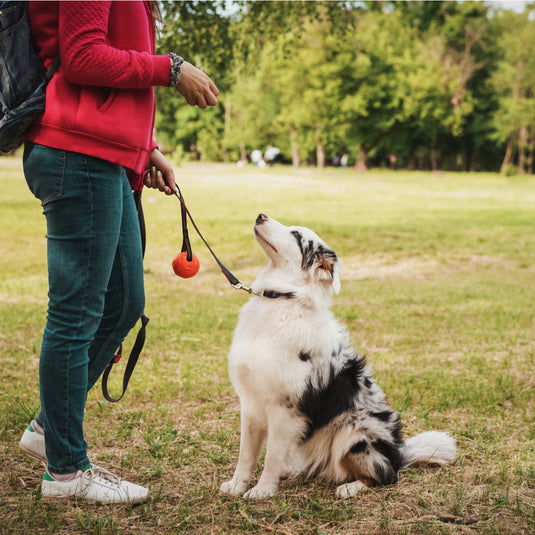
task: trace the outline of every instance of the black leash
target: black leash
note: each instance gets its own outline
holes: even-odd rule
[[[273,299],[280,298],[290,299],[295,297],[294,292],[279,292],[268,290],[259,293],[245,286],[218,258],[198,228],[187,207],[183,195],[177,185],[174,194],[178,199],[181,205],[181,213],[183,240],[181,252],[186,252],[188,262],[192,261],[193,255],[187,225],[188,216],[197,233],[206,246],[233,288],[246,291],[248,293]],[[105,399],[110,402],[117,402],[124,396],[130,379],[138,360],[146,339],[146,327],[150,319],[143,313],[141,317],[141,326],[139,330],[133,347],[130,353],[123,377],[122,394],[117,398],[112,398],[109,394],[107,385],[109,375],[114,364],[122,358],[122,343],[119,347],[114,357],[103,372],[102,379],[102,392]],[[141,198],[141,191],[134,191],[134,198],[137,211],[142,243],[142,252],[144,258],[146,243],[146,230]]]
[[[103,373],[101,385],[104,398],[109,402],[117,402],[124,396],[130,379],[143,348],[146,336],[146,327],[150,319],[143,313],[141,317],[141,326],[139,330],[133,347],[130,353],[123,377],[122,394],[117,398],[113,398],[109,395],[108,388],[108,377],[114,364],[118,362],[122,356],[123,345],[121,344],[117,350],[113,358],[107,366]],[[141,200],[141,191],[137,190],[133,192],[137,211],[142,243],[142,255],[145,256],[146,238],[146,229],[143,210]]]
[[[204,243],[215,260],[223,273],[233,288],[240,290],[241,289],[251,294],[260,295],[244,285],[238,278],[234,276],[230,270],[221,262],[203,236],[192,217],[187,207],[183,196],[177,184],[174,194],[178,199],[181,205],[181,211],[183,235],[183,239],[182,252],[187,251],[187,260],[191,261],[192,257],[191,248],[187,226],[187,218],[188,216],[194,228],[201,239]]]

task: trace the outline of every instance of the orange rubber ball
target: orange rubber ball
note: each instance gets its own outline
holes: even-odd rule
[[[187,252],[185,251],[180,253],[173,259],[172,264],[173,269],[176,275],[183,278],[189,278],[195,276],[199,270],[200,266],[200,263],[196,255],[193,254],[191,261],[188,261],[187,256]]]

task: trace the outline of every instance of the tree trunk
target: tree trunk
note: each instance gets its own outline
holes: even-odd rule
[[[433,147],[429,152],[429,156],[431,165],[431,170],[433,171],[437,171],[438,168],[437,163],[436,155],[436,151]]]
[[[533,174],[534,165],[534,161],[535,139],[535,130],[533,130],[530,135],[530,139],[528,149],[528,158],[527,173],[529,174]]]
[[[527,143],[527,128],[524,126],[522,126],[519,131],[518,155],[518,170],[519,174],[525,174],[525,151]]]
[[[501,166],[501,173],[505,173],[507,166],[511,163],[514,144],[515,138],[514,140],[515,136],[516,135],[512,134],[509,139],[507,145],[504,157],[504,159]]]
[[[365,147],[361,146],[359,148],[359,152],[358,156],[354,169],[358,172],[367,172],[368,170],[367,163],[368,155],[368,151]]]
[[[512,132],[509,138],[501,168],[501,172],[505,173],[507,166],[511,165],[516,136],[517,132]],[[521,79],[523,68],[523,63],[521,59],[518,59],[516,67],[516,72],[515,83],[513,87],[513,100],[515,104],[518,102],[519,98],[520,78]]]
[[[412,171],[414,171],[416,168],[416,159],[414,153],[410,153],[408,156],[407,166],[407,170]]]
[[[322,170],[325,166],[325,155],[324,146],[321,137],[321,127],[318,122],[316,129],[316,133],[317,143],[316,148],[317,168]]]
[[[325,166],[325,157],[324,146],[322,142],[318,141],[316,148],[317,166],[318,169],[323,169]]]
[[[240,142],[239,147],[240,145],[240,160],[244,162],[248,161],[247,160],[247,156],[244,142]]]
[[[473,171],[472,164],[472,154],[473,150],[471,139],[466,145],[464,153],[464,163],[463,167],[465,172],[469,172]]]
[[[299,168],[300,166],[299,152],[298,151],[297,136],[294,123],[292,123],[289,128],[290,128],[291,151],[292,157],[292,164],[293,168]]]

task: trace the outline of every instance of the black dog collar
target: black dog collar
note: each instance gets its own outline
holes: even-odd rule
[[[271,298],[271,299],[282,298],[290,299],[295,297],[295,293],[293,292],[279,292],[272,290],[264,290],[261,295],[264,297]]]

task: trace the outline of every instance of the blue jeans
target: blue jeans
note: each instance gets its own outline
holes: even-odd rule
[[[47,225],[47,245],[49,296],[47,319],[42,342],[39,368],[41,408],[37,421],[44,429],[49,471],[60,474],[75,472],[89,464],[83,430],[83,421],[87,392],[93,386],[112,358],[116,349],[139,318],[144,308],[143,265],[140,232],[134,200],[124,168],[106,161],[80,154],[27,142],[24,153],[24,172],[30,190],[41,202]]]

